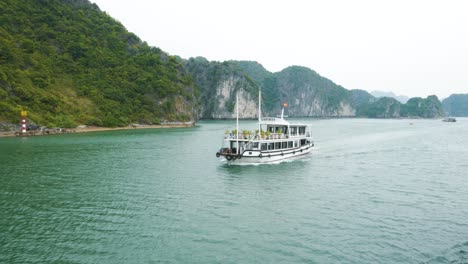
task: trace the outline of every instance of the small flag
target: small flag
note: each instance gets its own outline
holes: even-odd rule
[[[283,108],[284,106],[286,108],[288,105],[285,101],[283,104]]]

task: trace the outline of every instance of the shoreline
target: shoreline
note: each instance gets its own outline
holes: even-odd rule
[[[156,129],[179,128],[187,128],[195,126],[195,122],[188,122],[186,123],[169,123],[158,125],[142,125],[136,124],[123,127],[113,127],[115,128],[107,127],[102,127],[90,126],[80,127],[70,129],[66,129],[60,130],[60,132],[36,134],[24,135],[18,135],[21,136],[33,136],[54,135],[65,134],[84,133],[99,132],[112,131],[123,130],[146,129]],[[19,131],[0,131],[0,138],[5,137],[19,137],[15,134]]]

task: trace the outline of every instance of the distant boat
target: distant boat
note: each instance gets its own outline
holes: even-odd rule
[[[238,124],[238,113],[237,116],[237,129],[232,132],[226,131],[224,139],[224,145],[216,154],[216,156],[225,158],[229,164],[239,164],[268,163],[282,160],[310,153],[314,144],[312,137],[311,126],[306,124],[302,124],[290,123],[284,119],[284,109],[287,105],[286,102],[283,106],[280,118],[270,117],[261,117],[260,106],[259,113],[258,130],[253,133],[249,131],[239,131]],[[259,107],[261,102],[259,98]]]
[[[456,122],[456,119],[452,117],[447,117],[442,120],[444,122]]]

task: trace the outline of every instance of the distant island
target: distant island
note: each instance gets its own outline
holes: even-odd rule
[[[452,95],[442,101],[442,104],[444,109],[449,116],[466,117],[468,116],[468,94],[452,94]]]
[[[29,111],[28,121],[42,126],[72,128],[82,125],[105,127],[124,127],[132,124],[155,125],[171,122],[193,122],[200,119],[214,119],[233,118],[235,114],[235,95],[239,94],[239,107],[243,118],[256,118],[258,106],[258,90],[262,90],[264,114],[276,115],[283,102],[288,102],[288,115],[292,117],[356,117],[389,118],[413,117],[422,118],[438,118],[446,115],[441,103],[435,95],[424,98],[411,98],[404,104],[391,97],[377,98],[364,90],[349,90],[305,67],[292,66],[275,73],[267,71],[260,63],[252,61],[236,61],[214,62],[201,57],[185,59],[170,55],[158,48],[150,46],[133,33],[127,31],[123,25],[99,9],[97,5],[85,0],[76,1],[66,0],[30,1],[5,0],[0,3],[2,18],[0,32],[0,123],[18,124],[20,110]],[[457,98],[444,103],[445,110],[455,109]]]
[[[372,95],[377,98],[386,97],[394,98],[395,99],[399,101],[400,103],[405,104],[410,98],[404,95],[397,95],[392,92],[389,91],[389,92],[375,90],[371,92],[371,96]]]

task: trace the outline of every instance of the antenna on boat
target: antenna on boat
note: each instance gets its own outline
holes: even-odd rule
[[[237,143],[236,154],[239,154],[239,110],[238,97],[238,93],[236,93],[236,135]]]

